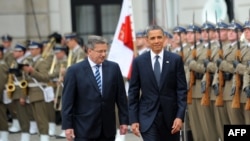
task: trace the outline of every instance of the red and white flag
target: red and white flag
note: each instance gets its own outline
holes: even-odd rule
[[[133,44],[135,40],[135,35],[133,23],[132,19],[132,1],[130,0],[123,0],[122,8],[121,11],[120,16],[116,30],[110,49],[108,57],[108,60],[113,61],[118,63],[122,72],[123,77],[130,78],[131,67],[132,61],[134,57],[134,48]]]

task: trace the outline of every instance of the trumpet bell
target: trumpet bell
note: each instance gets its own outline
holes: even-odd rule
[[[6,87],[7,92],[13,92],[15,89],[15,85],[11,83],[9,84],[7,84]]]
[[[29,83],[25,80],[22,80],[19,84],[20,88],[27,88],[28,84]]]

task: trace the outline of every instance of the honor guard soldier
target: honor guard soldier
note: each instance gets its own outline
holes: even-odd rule
[[[50,67],[50,69],[48,73],[50,78],[50,80],[49,84],[53,87],[55,95],[55,100],[49,103],[47,103],[49,115],[49,134],[50,136],[54,136],[56,131],[56,118],[55,114],[57,110],[58,111],[60,115],[61,109],[61,102],[62,84],[63,78],[65,71],[66,66],[67,68],[67,54],[66,56],[67,49],[66,47],[62,47],[60,44],[56,44],[53,49],[54,58]]]
[[[227,43],[228,45],[228,39],[227,35],[228,29],[228,24],[222,21],[221,21],[217,23],[216,22],[216,27],[217,41],[218,47],[214,49],[213,54],[215,53],[215,55],[210,63],[207,64],[207,70],[214,72],[214,78],[210,81],[214,81],[212,83],[210,98],[211,102],[211,106],[213,106],[213,110],[212,110],[214,115],[216,126],[217,131],[220,139],[222,141],[224,141],[224,125],[230,124],[227,112],[225,107],[223,104],[223,98],[220,97],[223,96],[223,87],[224,89],[223,82],[224,82],[223,77],[223,72],[218,70],[218,67],[216,61],[219,59],[223,59],[223,52],[225,52],[226,48]],[[214,71],[216,69],[215,73]]]
[[[184,48],[186,45],[186,30],[185,28],[181,26],[178,26],[174,28],[173,31],[173,38],[171,46],[170,51],[176,53],[181,53],[179,52],[183,49],[180,48]]]
[[[218,43],[216,40],[216,29],[215,25],[207,21],[201,27],[202,31],[201,36],[202,36],[203,44],[203,54],[205,58],[204,58],[203,62],[205,70],[205,72],[201,73],[203,77],[202,76],[201,87],[201,91],[200,91],[202,95],[201,104],[200,102],[201,110],[200,119],[202,124],[201,125],[202,130],[205,136],[205,140],[209,141],[212,140],[218,140],[219,138],[218,133],[216,129],[215,119],[213,111],[213,106],[210,101],[211,95],[215,95],[211,93],[211,86],[213,79],[214,74],[216,71],[216,63],[215,63],[218,58],[217,54],[219,47]]]
[[[6,118],[7,117],[6,113],[7,109],[5,104],[4,103],[3,94],[5,90],[5,85],[7,82],[7,77],[8,67],[5,61],[4,60],[4,48],[1,44],[0,47],[0,72],[1,76],[0,87],[0,124],[1,122],[0,131],[0,139],[4,141],[8,141],[9,140],[8,138],[9,134],[8,129],[8,122]]]
[[[3,46],[4,46],[4,59],[8,66],[10,67],[10,66],[14,59],[13,54],[12,56],[13,51],[12,44],[13,37],[7,34],[6,34],[1,37]],[[16,111],[16,107],[11,103],[7,105],[7,108],[10,113],[10,114],[12,118],[12,124],[10,128],[9,126],[9,132],[13,133],[17,133],[21,130],[20,127],[19,121],[17,119]]]
[[[69,34],[65,34],[66,45],[67,45],[69,49],[68,59],[69,63],[68,61],[68,66],[69,66],[78,62],[84,59],[85,59],[86,56],[84,51],[82,47],[79,44],[77,38],[78,40],[77,34],[75,33],[71,33]]]
[[[12,43],[13,37],[7,34],[6,34],[1,37],[3,46],[4,48],[4,52],[5,56],[4,58],[7,64],[10,65],[10,64],[13,60],[14,59],[12,53],[13,49],[12,47]]]
[[[244,47],[241,51],[241,63],[238,63],[236,67],[235,72],[241,74],[239,75],[243,75],[243,81],[242,88],[243,90],[241,94],[240,95],[240,102],[242,107],[240,108],[243,110],[243,114],[245,119],[244,125],[245,124],[249,125],[250,123],[250,85],[249,69],[250,67],[250,20],[246,20],[243,26],[244,35],[245,35]],[[235,82],[236,84],[236,80],[234,80]]]
[[[48,52],[44,52],[43,54],[48,54],[48,57],[45,56],[47,55],[44,55],[46,60],[49,60],[47,61],[52,62],[53,60],[53,55],[54,57],[53,51],[53,47],[54,49],[55,44],[62,44],[62,35],[56,32],[53,33],[48,36],[48,39],[44,45],[44,49],[42,50],[47,51],[48,51]],[[47,53],[49,52],[50,52],[51,53]]]
[[[195,130],[191,132],[198,133],[198,135],[193,134],[194,139],[195,137],[199,138],[196,140],[206,140],[204,131],[200,129],[202,129],[204,115],[202,115],[201,98],[202,98],[201,85],[201,81],[205,72],[204,61],[205,58],[206,60],[206,54],[207,48],[203,47],[203,43],[197,44],[198,37],[196,37],[196,33],[194,37],[196,42],[195,44],[194,42],[194,46],[191,46],[191,54],[187,62],[189,69],[190,73],[189,82],[189,87],[187,103],[188,103],[188,110],[190,121],[190,126],[195,126],[194,128]],[[201,29],[204,29],[206,23],[202,25]],[[208,26],[213,26],[209,24]]]
[[[47,86],[48,81],[49,83],[49,78],[48,71],[50,66],[48,64],[42,57],[42,44],[41,44],[37,42],[31,42],[29,46],[29,47],[31,54],[31,61],[29,62],[29,66],[23,66],[23,68],[24,72],[28,75],[27,79],[28,83],[28,89],[29,99],[34,116],[36,122],[37,122],[40,135],[40,141],[49,141],[49,134],[48,136],[49,130],[49,123],[48,112],[46,102],[48,102],[53,101],[53,97],[50,94],[52,93],[50,92]],[[48,99],[51,98],[52,97],[52,99]]]
[[[137,32],[136,33],[136,44],[138,55],[140,55],[148,51],[149,51],[149,47],[148,49],[145,38],[145,31],[139,31]]]
[[[15,88],[12,93],[11,100],[12,98],[12,102],[16,108],[17,117],[18,121],[20,121],[21,132],[21,137],[20,141],[29,141],[30,139],[29,129],[30,127],[30,118],[28,113],[31,109],[30,103],[29,105],[26,100],[28,95],[27,90],[28,83],[27,83],[25,74],[22,70],[22,66],[27,64],[22,64],[25,58],[24,54],[25,56],[26,47],[21,44],[16,44],[15,49],[14,47],[13,55],[15,59],[13,62],[14,66],[14,68],[10,68],[9,71],[9,73],[13,75],[14,82]]]
[[[187,132],[189,130],[187,125],[190,125],[191,130],[193,139],[189,136],[191,136],[189,131],[188,136],[188,140],[204,140],[204,135],[202,131],[200,129],[202,124],[198,116],[198,110],[197,106],[200,106],[199,102],[200,96],[201,94],[195,91],[199,85],[199,83],[196,83],[195,75],[195,71],[191,70],[190,71],[189,65],[192,60],[196,61],[198,54],[202,54],[201,53],[200,51],[202,47],[200,41],[200,36],[201,30],[199,26],[193,23],[189,25],[188,25],[186,29],[187,33],[187,43],[189,47],[185,48],[184,47],[183,54],[183,59],[185,63],[184,66],[188,87],[188,101],[187,99],[188,104],[187,108],[188,110],[186,118],[187,120],[185,123]]]
[[[235,73],[235,68],[238,63],[242,61],[238,59],[242,58],[241,57],[240,53],[242,49],[242,44],[240,44],[239,37],[241,36],[242,32],[242,25],[237,22],[233,21],[229,24],[228,29],[228,38],[229,42],[227,46],[226,45],[225,50],[223,53],[223,61],[222,59],[218,59],[217,61],[218,69],[223,72],[224,81],[224,85],[223,98],[224,106],[226,109],[229,118],[230,124],[244,124],[244,117],[241,109],[240,108],[239,101],[233,101],[235,100],[233,99],[238,97],[241,90],[238,90],[242,87],[233,87],[232,89],[233,83],[233,76],[235,77],[237,74],[237,79],[240,79],[238,73]]]
[[[166,39],[164,43],[164,46],[165,50],[170,51],[171,43],[172,43],[173,35],[169,32],[165,30],[164,33],[166,37]]]

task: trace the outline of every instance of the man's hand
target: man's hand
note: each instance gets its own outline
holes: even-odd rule
[[[74,130],[72,129],[66,129],[65,132],[66,137],[67,141],[73,141],[75,137],[74,132]]]
[[[139,137],[140,137],[139,124],[140,123],[133,123],[131,126],[132,131],[134,134],[135,135]]]
[[[180,131],[182,127],[182,123],[183,124],[181,119],[180,118],[176,118],[174,121],[172,128],[171,133],[174,134]]]
[[[219,94],[219,84],[217,83],[218,84],[214,84],[213,87],[214,92],[215,96],[218,96]]]
[[[128,130],[128,126],[126,125],[120,125],[120,135],[125,135],[126,134]]]
[[[23,69],[24,72],[28,73],[32,73],[34,70],[35,69],[31,66],[24,66]]]
[[[24,106],[26,102],[26,99],[22,98],[19,99],[20,105]]]

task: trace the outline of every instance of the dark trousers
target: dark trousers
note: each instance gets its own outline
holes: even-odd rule
[[[100,137],[94,139],[90,138],[75,138],[74,141],[115,141],[115,136],[113,137],[106,137],[102,134]]]
[[[167,129],[166,125],[164,121],[163,113],[160,111],[159,110],[154,121],[151,127],[145,132],[141,133],[143,140],[144,141],[179,141],[180,139],[180,132],[174,133],[176,134],[171,134],[171,130]]]

